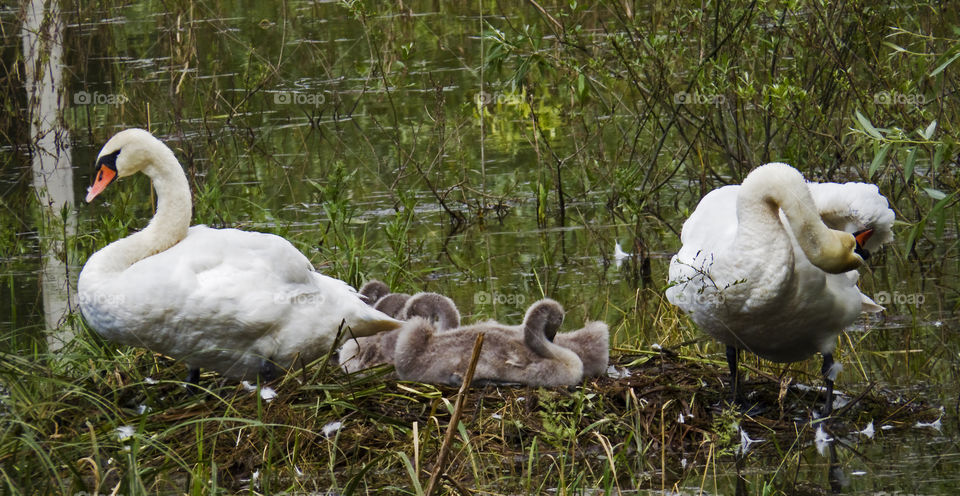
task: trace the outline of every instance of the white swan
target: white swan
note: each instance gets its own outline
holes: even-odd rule
[[[95,180],[85,200],[89,203],[116,178],[142,172],[151,178],[157,197],[157,210],[151,222],[141,231],[114,242],[90,256],[79,276],[78,289],[82,314],[93,329],[110,341],[149,349],[187,362],[194,382],[197,368],[209,368],[231,378],[249,378],[293,365],[294,360],[309,361],[331,350],[342,325],[345,335],[364,336],[398,327],[400,323],[365,304],[353,288],[342,281],[317,273],[306,257],[289,242],[275,235],[229,229],[215,229],[200,225],[190,227],[192,204],[188,181],[172,150],[145,130],[128,128],[107,141],[97,159]]]
[[[837,335],[862,313],[883,310],[857,288],[858,271],[871,250],[892,239],[894,214],[876,186],[862,183],[807,183],[799,172],[786,164],[772,163],[757,168],[739,185],[721,187],[705,196],[682,228],[682,247],[670,263],[669,280],[673,285],[666,290],[667,300],[683,309],[701,329],[726,345],[734,399],[742,402],[737,375],[738,350],[743,349],[775,362],[800,361],[819,351],[823,356],[823,373],[827,388],[827,400],[823,414],[831,413],[833,382],[839,369],[832,357]]]

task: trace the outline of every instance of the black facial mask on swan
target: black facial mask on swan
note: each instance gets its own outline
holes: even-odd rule
[[[856,243],[855,253],[861,257],[864,261],[868,260],[870,256],[870,252],[864,248],[865,244],[873,234],[873,228],[869,228],[862,230],[853,233]]]

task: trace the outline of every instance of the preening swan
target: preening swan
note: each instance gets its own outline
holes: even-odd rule
[[[200,225],[190,227],[192,205],[188,181],[172,150],[145,130],[130,129],[119,132],[106,143],[97,158],[95,179],[85,200],[89,203],[115,179],[142,172],[151,178],[157,197],[157,211],[145,229],[114,242],[90,256],[79,276],[78,289],[82,314],[91,327],[109,341],[142,347],[183,360],[192,368],[209,368],[231,378],[247,378],[292,365],[296,359],[308,362],[331,350],[342,325],[345,335],[364,336],[396,328],[401,323],[366,305],[355,290],[342,281],[317,273],[306,257],[289,242],[275,235],[229,229],[215,229]]]
[[[394,350],[398,334],[402,328],[370,336],[348,339],[339,350],[339,362],[344,371],[350,373],[380,365],[394,363]],[[409,297],[401,310],[397,314],[398,319],[407,320],[417,317],[425,318],[438,332],[460,327],[460,314],[454,302],[448,297],[436,293],[422,292]],[[371,288],[372,281],[360,290]],[[383,289],[388,287],[381,283]]]
[[[437,333],[428,321],[418,318],[412,319],[401,327],[394,352],[396,370],[400,379],[454,385],[461,384],[478,333],[486,334],[474,376],[474,383],[519,383],[534,386],[556,386],[577,384],[583,379],[583,364],[575,352],[551,342],[563,320],[564,310],[560,304],[550,299],[543,299],[532,305],[526,313],[523,326],[508,326],[493,322],[484,322]]]
[[[827,399],[822,413],[828,416],[832,409],[833,382],[840,366],[832,360],[837,335],[862,313],[883,310],[857,288],[858,271],[871,250],[892,239],[893,212],[875,185],[860,183],[807,183],[797,170],[783,163],[771,163],[754,169],[741,184],[719,188],[706,195],[683,226],[681,237],[682,247],[670,264],[667,299],[684,310],[701,329],[726,345],[734,400],[742,401],[737,372],[738,351],[743,349],[775,362],[795,362],[819,352],[823,355],[822,371],[827,388]]]

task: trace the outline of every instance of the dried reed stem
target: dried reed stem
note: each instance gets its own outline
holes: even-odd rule
[[[431,496],[435,490],[437,482],[445,464],[448,453],[461,416],[466,396],[466,392],[470,385],[473,377],[483,343],[484,334],[480,333],[476,339],[471,358],[458,394],[453,413],[447,428],[443,442],[439,452],[437,461],[427,485],[425,492],[425,496]]]

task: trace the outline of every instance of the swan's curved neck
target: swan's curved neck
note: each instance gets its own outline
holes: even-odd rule
[[[142,170],[151,180],[157,196],[157,208],[154,216],[144,229],[127,237],[114,242],[98,252],[100,265],[99,269],[104,272],[118,272],[124,270],[140,260],[168,249],[185,237],[191,221],[192,209],[190,189],[185,175],[173,152],[158,140],[134,153],[145,154],[141,159],[147,164]]]
[[[742,184],[737,200],[738,238],[752,238],[754,247],[771,246],[791,246],[778,212],[783,211],[796,241],[810,262],[828,272],[834,272],[833,267],[842,257],[844,249],[835,231],[827,227],[822,221],[806,182],[799,172],[784,164],[768,164],[751,172]],[[758,246],[757,241],[763,244]]]

